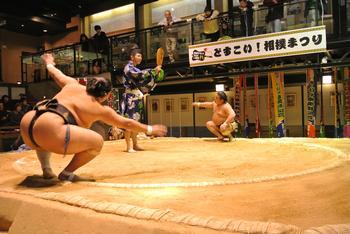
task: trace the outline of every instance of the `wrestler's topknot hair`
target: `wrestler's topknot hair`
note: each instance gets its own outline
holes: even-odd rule
[[[92,96],[97,98],[106,96],[111,90],[112,89],[112,85],[110,80],[103,77],[91,77],[93,78],[89,78],[87,82],[86,89],[87,93]]]
[[[223,103],[226,103],[228,99],[226,93],[223,91],[218,91],[217,94],[220,98],[221,99],[225,102]]]

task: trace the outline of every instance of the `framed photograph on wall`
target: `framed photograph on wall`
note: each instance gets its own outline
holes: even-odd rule
[[[174,112],[174,100],[172,99],[165,99],[165,112],[167,113]]]
[[[205,97],[199,97],[198,100],[198,102],[206,102],[207,100],[207,98]],[[200,107],[197,109],[201,110],[205,110],[205,108],[204,107]]]
[[[153,99],[151,102],[151,107],[152,113],[159,113],[159,99]]]
[[[249,98],[249,104],[251,108],[256,108],[256,104],[255,95],[250,95]]]
[[[181,98],[180,101],[180,108],[181,112],[188,112],[189,110],[189,99],[187,98]]]
[[[286,107],[295,107],[296,105],[296,93],[287,93],[286,96]]]

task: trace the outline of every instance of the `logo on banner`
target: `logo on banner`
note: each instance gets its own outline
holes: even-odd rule
[[[214,57],[212,56],[212,52],[210,50],[209,52],[207,48],[204,48],[203,51],[194,50],[192,54],[192,60],[194,61],[198,60],[200,61],[204,61],[206,57],[210,58]]]

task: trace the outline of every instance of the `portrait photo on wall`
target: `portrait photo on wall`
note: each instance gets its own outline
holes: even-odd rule
[[[181,98],[180,101],[180,108],[181,112],[188,112],[189,110],[189,99],[187,98]]]
[[[151,101],[151,105],[152,113],[159,113],[159,99],[154,99]]]
[[[296,105],[296,93],[287,93],[286,96],[286,107],[295,107]]]
[[[198,102],[206,102],[207,100],[207,98],[205,97],[199,97],[198,100]],[[204,107],[200,107],[197,109],[201,110],[205,110],[205,108]]]
[[[165,99],[165,112],[167,113],[174,112],[174,100],[172,99]]]
[[[250,108],[256,108],[256,100],[255,95],[249,95],[249,104]]]

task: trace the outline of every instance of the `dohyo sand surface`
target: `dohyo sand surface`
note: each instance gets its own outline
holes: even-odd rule
[[[196,138],[158,138],[141,140],[140,144],[146,150],[135,153],[125,153],[125,141],[106,142],[100,155],[83,167],[76,171],[77,174],[95,178],[97,182],[85,183],[61,183],[56,180],[45,180],[41,178],[41,170],[34,151],[0,154],[0,231],[11,233],[350,233],[350,139],[317,139],[295,138],[271,139],[237,139],[232,142],[218,142],[214,139]],[[72,157],[52,154],[51,163],[56,175],[60,172]]]

